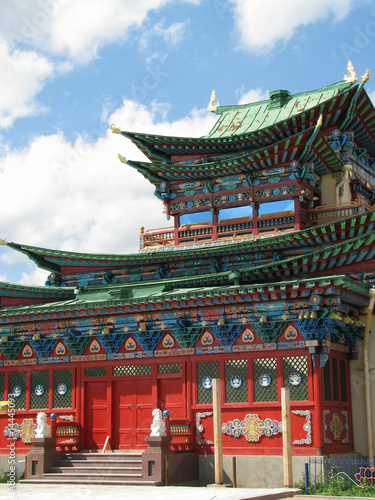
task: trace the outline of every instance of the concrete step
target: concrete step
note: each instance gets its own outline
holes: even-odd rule
[[[61,454],[61,460],[74,460],[97,461],[101,461],[106,460],[104,461],[121,460],[142,460],[142,453],[115,453],[111,454],[91,453],[85,453],[77,452],[75,453],[69,453]]]
[[[96,467],[94,468],[103,467],[112,467],[110,468],[117,467],[142,467],[142,459],[138,460],[113,460],[109,461],[103,460],[99,461],[75,460],[59,460],[58,465],[62,467]]]
[[[63,467],[58,465],[49,469],[50,473],[74,474],[78,474],[83,473],[88,475],[104,473],[121,473],[137,475],[142,474],[142,467],[134,468],[136,467],[112,467],[108,468],[102,467]]]
[[[100,480],[104,479],[119,480],[134,480],[132,479],[141,480],[142,478],[142,473],[134,474],[118,473],[114,473],[109,470],[107,471],[102,471],[99,473],[94,474],[82,473],[68,473],[64,474],[58,473],[45,473],[45,479],[75,479],[89,479]]]
[[[143,485],[156,485],[154,481],[143,481],[142,464],[142,454],[133,452],[129,453],[113,453],[109,454],[74,452],[69,452],[60,455],[60,459],[55,466],[51,468],[49,472],[45,474],[43,479],[26,479],[21,481],[30,484],[57,484],[61,483],[82,484],[106,484]]]
[[[30,480],[26,479],[20,481],[20,483],[25,484],[72,484],[103,485],[117,485],[150,486],[155,486],[159,484],[157,482],[140,480],[135,479],[125,480],[112,479],[104,478],[106,479],[88,478],[67,478],[60,476],[57,478],[34,479]]]

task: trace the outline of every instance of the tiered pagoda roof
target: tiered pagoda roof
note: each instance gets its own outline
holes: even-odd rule
[[[29,287],[4,283],[0,287],[0,334],[11,342],[28,340],[28,336],[41,333],[46,337],[70,338],[70,345],[76,337],[129,332],[142,344],[143,332],[148,331],[146,345],[155,348],[165,329],[179,330],[250,322],[268,339],[269,322],[305,322],[299,325],[313,328],[320,321],[335,321],[338,328],[359,323],[360,308],[367,305],[369,289],[374,280],[375,258],[375,210],[369,205],[374,189],[372,173],[368,163],[359,166],[353,176],[353,187],[369,200],[354,211],[338,206],[327,221],[313,220],[302,229],[277,227],[268,232],[268,227],[259,226],[259,231],[215,241],[212,246],[181,245],[178,249],[156,246],[156,251],[125,255],[89,254],[46,249],[0,240],[7,247],[24,253],[40,267],[51,272],[45,287]],[[375,156],[375,111],[363,87],[368,75],[358,85],[351,69],[344,81],[321,89],[292,96],[286,91],[271,92],[269,100],[237,106],[220,106],[212,100],[210,107],[220,118],[208,136],[200,138],[167,137],[112,130],[132,140],[146,155],[151,162],[127,162],[155,185],[159,197],[170,203],[169,195],[159,187],[163,183],[184,187],[173,196],[200,201],[208,199],[207,210],[216,209],[224,198],[229,200],[228,204],[252,203],[261,189],[265,199],[272,199],[284,189],[287,196],[299,200],[306,213],[321,190],[317,177],[335,175],[339,183],[347,161],[333,144],[339,135],[355,132],[356,146],[364,149],[369,157]],[[235,189],[222,183],[216,190],[235,194],[231,197],[214,198],[215,181],[236,176]],[[197,179],[200,183],[197,192],[184,185]],[[184,213],[186,203],[179,203],[174,212]],[[222,310],[233,305],[232,313],[224,318]],[[258,188],[254,191],[254,178]]]

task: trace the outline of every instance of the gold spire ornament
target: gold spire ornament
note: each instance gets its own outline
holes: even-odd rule
[[[111,128],[112,132],[117,134],[121,134],[121,130],[118,128],[113,124],[111,124]]]
[[[118,154],[118,157],[122,163],[126,164],[127,163],[127,159],[123,156],[120,154]]]
[[[358,80],[357,73],[356,75],[355,69],[351,61],[349,61],[347,66],[347,70],[348,74],[344,76],[344,79],[345,83],[356,83]]]
[[[213,89],[210,100],[207,110],[212,112],[217,110],[220,105],[219,101],[218,103],[217,100],[216,91]]]
[[[2,245],[6,246],[7,244],[6,240],[5,239],[1,239],[0,237],[0,245]]]
[[[365,84],[369,79],[370,75],[370,71],[368,68],[363,76],[362,74],[362,79],[361,84]]]

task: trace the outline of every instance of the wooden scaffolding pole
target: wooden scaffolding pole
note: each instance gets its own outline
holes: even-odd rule
[[[290,390],[286,388],[282,388],[281,391],[282,420],[283,436],[283,451],[284,473],[284,487],[291,487],[293,482],[292,465],[292,454],[291,431],[290,404]]]
[[[215,473],[215,484],[223,484],[223,464],[222,441],[221,418],[221,402],[220,383],[220,379],[212,379],[213,410],[214,438],[214,451]]]

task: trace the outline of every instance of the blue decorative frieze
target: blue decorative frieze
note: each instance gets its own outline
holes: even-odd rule
[[[54,339],[44,338],[42,339],[34,340],[30,340],[30,344],[33,349],[37,354],[39,358],[47,358],[53,350],[55,347],[57,343],[57,339]]]
[[[245,325],[227,324],[222,325],[217,325],[210,328],[211,333],[220,341],[221,345],[226,346],[232,346],[243,330]]]
[[[113,354],[117,353],[122,346],[127,336],[127,335],[122,334],[118,335],[114,334],[103,334],[97,336],[97,339],[108,354]]]

